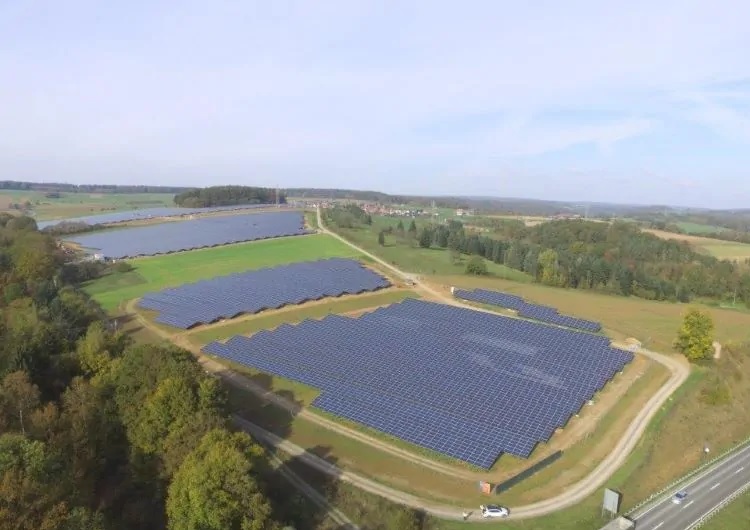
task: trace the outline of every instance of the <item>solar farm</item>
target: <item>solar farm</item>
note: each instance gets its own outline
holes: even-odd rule
[[[209,217],[126,229],[98,232],[67,239],[89,252],[101,254],[106,258],[119,259],[155,255],[248,241],[305,234],[309,233],[304,227],[303,213],[295,211],[266,212],[218,217]]]
[[[257,370],[309,385],[322,391],[312,406],[448,456],[488,470],[504,452],[526,459],[540,442],[548,442],[610,379],[634,358],[631,353],[610,347],[608,338],[527,321],[424,301],[408,300],[373,311],[357,318],[334,315],[293,325],[285,324],[272,331],[261,331],[250,337],[236,336],[224,343],[213,342],[203,348],[205,352]]]
[[[530,319],[561,326],[595,333],[601,330],[601,323],[578,318],[562,315],[553,307],[534,304],[526,302],[522,297],[506,293],[481,289],[467,290],[456,289],[452,292],[456,298],[515,310],[519,316]]]
[[[164,290],[144,296],[139,303],[140,307],[159,312],[156,322],[187,330],[198,324],[211,323],[224,318],[232,318],[247,313],[256,313],[261,311],[323,298],[378,290],[390,286],[389,280],[351,259],[331,259],[297,263],[228,275]]]
[[[42,221],[37,222],[39,229],[57,225],[61,223],[82,223],[90,225],[105,224],[110,224],[167,217],[171,217],[235,211],[250,209],[267,208],[274,205],[264,204],[252,204],[248,205],[236,205],[199,208],[165,207],[145,208],[136,210],[124,211],[56,220]]]

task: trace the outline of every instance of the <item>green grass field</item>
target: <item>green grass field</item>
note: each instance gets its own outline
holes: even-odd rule
[[[703,224],[690,222],[680,222],[676,223],[679,228],[687,234],[694,235],[702,235],[714,233],[719,233],[728,229],[720,226]]]
[[[457,260],[453,259],[450,252],[444,249],[434,248],[426,249],[411,245],[405,240],[394,235],[386,235],[386,246],[380,246],[377,241],[380,230],[398,225],[399,218],[373,216],[373,225],[352,230],[336,229],[341,235],[356,244],[406,271],[419,274],[462,274],[466,268],[467,256],[460,256]],[[532,281],[530,277],[525,273],[485,260],[490,275],[520,282]],[[418,228],[429,221],[424,219],[415,219]],[[411,219],[401,219],[407,229]]]
[[[108,193],[98,194],[61,192],[61,198],[46,198],[44,192],[16,190],[1,190],[0,195],[0,211],[18,211],[9,209],[11,203],[30,203],[30,209],[36,219],[41,220],[58,219],[91,215],[109,212],[168,206],[175,206],[173,200],[174,194],[149,193],[139,194],[114,194]]]
[[[261,330],[272,329],[284,323],[297,323],[307,319],[320,319],[330,314],[342,314],[395,303],[411,297],[418,297],[417,293],[407,290],[390,290],[382,292],[351,296],[341,299],[328,300],[299,307],[290,307],[288,311],[276,311],[267,315],[261,314],[224,325],[205,328],[199,328],[194,332],[187,333],[191,341],[197,345],[204,345],[211,341],[224,339],[236,335],[249,335]]]
[[[603,294],[582,290],[554,288],[537,284],[512,282],[497,278],[480,278],[463,275],[433,277],[429,280],[448,291],[450,286],[466,288],[483,288],[508,292],[522,296],[531,302],[550,305],[559,309],[561,313],[601,322],[608,335],[616,339],[635,337],[647,347],[660,351],[670,351],[687,305],[665,302],[655,302],[633,297],[627,297]],[[750,341],[750,313],[702,306],[713,318],[716,330],[716,337],[721,343]]]
[[[167,255],[143,258],[130,261],[135,270],[125,273],[112,273],[85,285],[84,289],[108,311],[122,310],[123,303],[156,290],[236,272],[301,261],[333,257],[355,257],[359,255],[349,247],[326,234],[312,235],[275,239]]]
[[[708,240],[710,243],[701,244],[697,246],[716,258],[742,261],[746,259],[750,258],[750,245],[748,244],[716,240]]]

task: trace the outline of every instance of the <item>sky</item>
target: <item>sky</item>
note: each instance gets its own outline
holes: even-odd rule
[[[199,186],[233,184],[267,186],[366,189],[403,194],[488,196],[732,208],[750,207],[750,2],[678,0],[612,2],[590,1],[316,1],[132,0],[128,2],[0,0],[0,180],[16,180]]]

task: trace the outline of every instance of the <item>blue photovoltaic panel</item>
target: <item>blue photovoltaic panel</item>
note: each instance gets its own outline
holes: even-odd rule
[[[517,311],[519,316],[549,323],[596,333],[601,330],[601,323],[567,316],[559,314],[555,308],[529,303],[522,298],[515,295],[494,291],[480,289],[470,290],[455,289],[454,296],[461,299],[508,308]]]
[[[248,205],[236,205],[199,208],[165,207],[146,208],[136,210],[115,212],[72,218],[44,221],[39,221],[37,224],[40,230],[44,228],[66,222],[69,223],[84,223],[89,225],[118,223],[128,221],[199,214],[226,211],[231,211],[260,208],[267,208],[273,206],[268,204],[252,204]]]
[[[633,358],[632,353],[610,348],[608,338],[462,308],[415,300],[406,300],[356,318],[331,315],[320,321],[310,320],[245,337],[237,336],[224,343],[214,342],[204,347],[204,351],[262,371],[304,383],[323,391],[312,405],[332,413],[483,468],[490,468],[501,452],[527,458],[537,444],[546,440]]]
[[[90,252],[103,254],[107,258],[118,259],[167,253],[268,238],[306,234],[302,212],[294,211],[242,214],[169,222],[161,224],[99,232],[68,238]]]
[[[231,318],[243,313],[256,313],[260,311],[322,298],[377,290],[390,286],[390,281],[352,259],[333,258],[325,260],[297,263],[234,274],[198,282],[145,295],[139,303],[140,307],[161,312],[155,321],[185,329],[201,323],[209,323],[224,318]]]

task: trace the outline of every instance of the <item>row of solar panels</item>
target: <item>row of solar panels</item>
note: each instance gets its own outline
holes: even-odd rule
[[[391,286],[387,279],[352,259],[334,258],[309,262],[302,262],[239,273],[171,288],[144,296],[139,303],[140,307],[161,312],[155,321],[184,329],[203,323],[209,323],[224,318],[231,318],[244,313],[256,313],[260,311],[327,297],[371,291]]]
[[[324,410],[383,431],[416,444],[484,468],[490,468],[501,452],[527,457],[538,442],[548,440],[557,427],[561,427],[633,357],[631,353],[611,348],[606,338],[465,309],[409,299],[354,319],[332,315],[320,321],[312,320],[257,333],[251,337],[234,337],[225,344],[215,342],[205,346],[205,351],[263,371],[298,381],[323,390],[313,404]]]
[[[592,332],[598,332],[602,329],[600,323],[559,314],[557,310],[551,307],[528,303],[523,298],[505,293],[481,289],[469,290],[455,289],[454,294],[457,298],[507,308],[517,311],[519,316],[566,327]]]
[[[138,227],[91,233],[69,238],[69,241],[76,243],[89,252],[101,254],[107,258],[120,259],[161,254],[255,240],[305,234],[303,213],[295,211],[263,212],[251,214],[241,214],[218,217],[210,217]]]
[[[158,207],[116,212],[71,218],[60,219],[47,221],[41,221],[37,223],[39,229],[57,225],[61,223],[83,223],[91,225],[102,224],[111,224],[129,221],[169,217],[204,214],[207,213],[236,211],[248,209],[268,208],[274,205],[267,204],[247,204],[245,205],[238,205],[197,208],[167,207]]]

